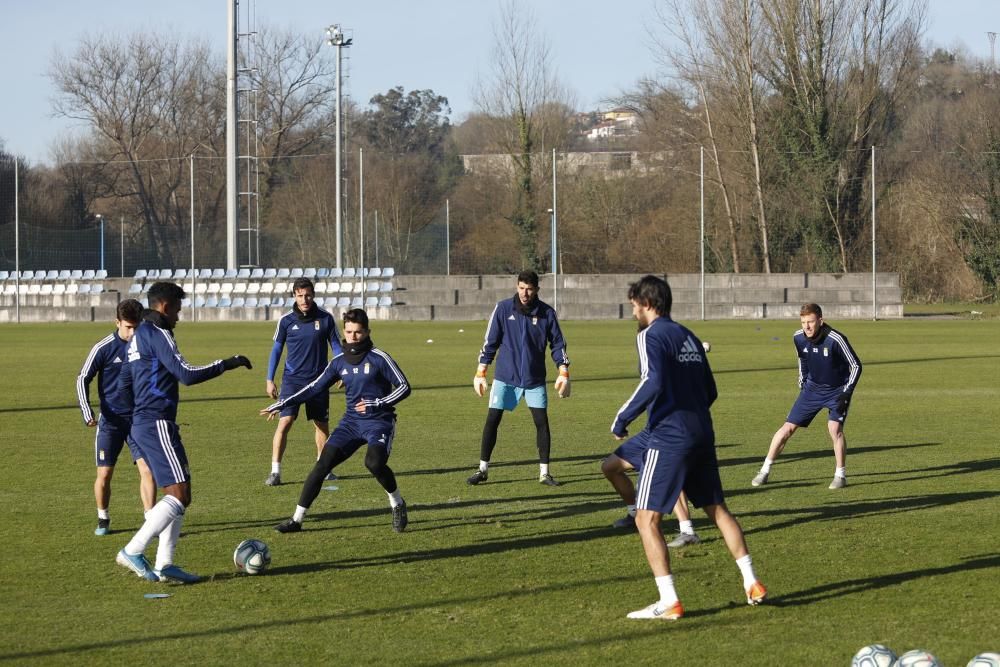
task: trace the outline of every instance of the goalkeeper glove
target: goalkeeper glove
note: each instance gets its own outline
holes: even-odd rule
[[[480,364],[475,375],[473,382],[473,387],[476,394],[480,397],[484,396],[487,388],[486,371],[487,366],[484,364]]]
[[[235,355],[222,361],[224,369],[228,371],[242,366],[248,369],[252,369],[252,365],[249,359],[242,355]]]
[[[557,393],[560,398],[568,398],[571,392],[571,388],[568,369],[564,367],[559,370],[559,375],[555,381],[554,386]]]
[[[851,394],[847,393],[843,393],[838,397],[837,404],[837,411],[843,415],[848,409],[850,404],[851,398]]]

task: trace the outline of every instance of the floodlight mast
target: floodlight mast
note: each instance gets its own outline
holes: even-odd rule
[[[335,144],[335,175],[336,179],[335,190],[336,204],[335,208],[336,266],[339,270],[343,268],[343,247],[342,208],[342,165],[341,161],[342,147],[342,131],[341,127],[342,113],[341,107],[342,99],[342,48],[351,46],[353,39],[345,38],[340,24],[332,24],[327,29],[327,43],[336,48],[336,85],[335,128],[336,135]]]

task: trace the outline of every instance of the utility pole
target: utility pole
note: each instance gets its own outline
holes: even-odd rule
[[[336,48],[336,68],[335,141],[335,175],[336,179],[335,190],[336,203],[335,207],[336,263],[336,268],[343,268],[343,247],[342,206],[342,166],[341,162],[342,152],[342,107],[342,48],[351,46],[353,38],[345,39],[340,24],[332,24],[327,29],[327,43]]]

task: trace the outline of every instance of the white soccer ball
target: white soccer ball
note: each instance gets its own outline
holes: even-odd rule
[[[705,351],[706,352],[710,352],[711,348],[711,343],[707,341],[703,341],[703,347]]]
[[[899,656],[895,663],[893,663],[893,667],[942,667],[941,664],[934,655],[922,649],[915,649],[906,652]]]
[[[237,569],[251,575],[259,574],[265,571],[271,563],[271,557],[269,548],[263,541],[255,539],[248,539],[241,542],[234,552],[233,559]]]
[[[427,338],[426,343],[431,344],[433,343],[433,339],[428,339]]]
[[[872,644],[862,648],[856,653],[851,662],[851,667],[891,667],[897,658],[896,654],[889,648],[882,644]]]
[[[1000,653],[994,652],[985,652],[977,655],[968,662],[967,667],[1000,667]]]

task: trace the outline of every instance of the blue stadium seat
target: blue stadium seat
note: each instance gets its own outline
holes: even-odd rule
[[[10,274],[8,271],[4,270],[0,272],[0,281],[5,281],[8,277]]]
[[[394,276],[395,272],[394,273],[394,268],[388,267],[390,268],[384,268],[382,272],[382,277],[385,278],[390,278]]]
[[[223,279],[235,279],[238,274],[238,269],[226,269],[223,275]]]
[[[231,307],[232,303],[232,299],[227,296],[222,296],[219,301],[219,307]]]
[[[82,278],[82,274],[83,274],[82,270],[76,269],[77,270],[72,270],[70,274],[70,279],[73,280],[78,280]]]
[[[246,280],[250,278],[250,272],[251,274],[250,268],[241,268],[237,273],[236,278],[242,280]]]
[[[339,298],[337,302],[337,307],[344,308],[349,308],[351,303],[351,298],[345,296]]]
[[[338,268],[331,268],[330,270],[329,277],[334,278],[340,278],[343,274],[342,269]]]
[[[139,269],[135,271],[134,279],[137,280],[144,279],[147,277],[148,273],[146,269]]]
[[[316,278],[326,278],[330,276],[330,269],[322,267],[317,269],[316,270]]]
[[[381,307],[390,307],[392,304],[392,299],[389,295],[385,295],[378,298],[378,305]]]
[[[248,307],[258,307],[258,298],[254,296],[246,297],[245,306]]]
[[[258,280],[264,278],[264,269],[259,267],[257,268],[253,268],[250,274],[249,278],[253,280]]]
[[[173,279],[184,279],[188,277],[188,270],[184,268],[179,268],[174,270],[173,275]]]
[[[128,291],[128,295],[134,295],[142,293],[143,289],[143,285],[140,283],[133,283],[130,287]]]
[[[87,280],[93,280],[95,277],[95,271],[91,269],[88,269],[83,272],[82,279]]]
[[[238,307],[244,307],[246,301],[245,297],[234,297],[231,303],[231,307],[235,308]]]
[[[224,278],[226,273],[225,269],[220,268],[216,268],[211,270],[211,279],[216,280],[220,280]]]
[[[289,277],[293,279],[305,276],[304,275],[304,270],[301,268],[292,268],[289,273]]]
[[[375,296],[370,296],[365,298],[365,308],[373,308],[378,306],[379,298]]]
[[[377,267],[373,267],[368,270],[368,276],[373,278],[381,276],[382,272],[381,268]]]
[[[70,279],[72,273],[68,270],[61,270],[58,272],[57,279],[60,280],[65,281]]]
[[[355,268],[345,268],[343,271],[342,277],[347,278],[353,278],[356,276],[356,272]]]
[[[279,279],[286,279],[290,277],[291,272],[289,268],[278,268],[275,276]]]

